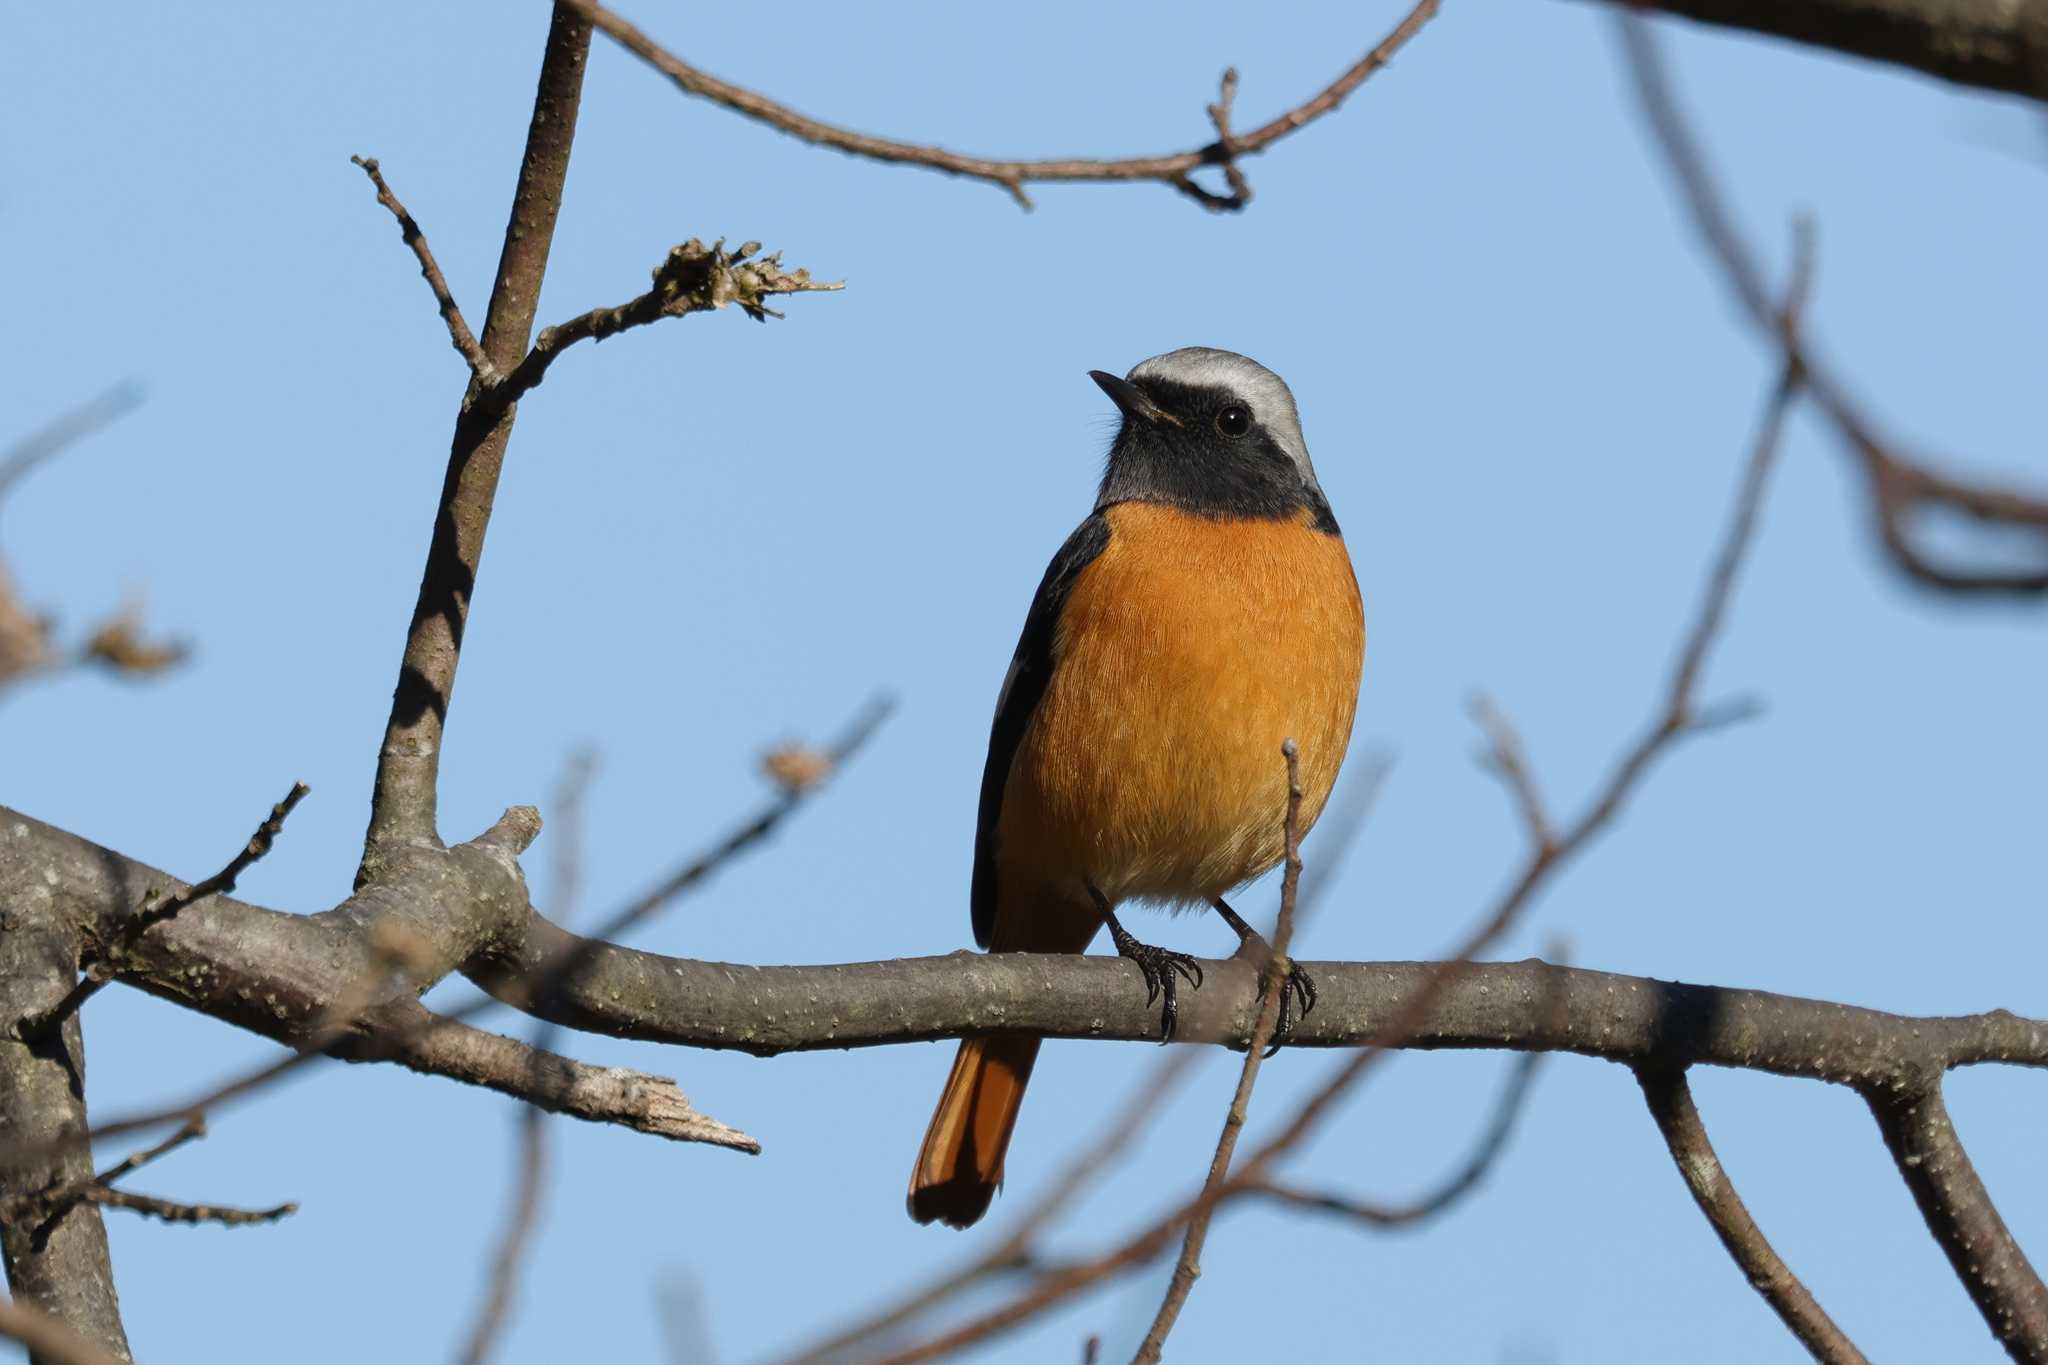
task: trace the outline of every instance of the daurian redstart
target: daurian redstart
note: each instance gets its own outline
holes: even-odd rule
[[[1244,942],[1256,935],[1222,898],[1283,858],[1286,779],[1280,745],[1291,737],[1298,746],[1304,832],[1320,815],[1349,744],[1366,638],[1358,587],[1338,525],[1316,478],[1290,389],[1265,367],[1230,351],[1189,347],[1143,361],[1124,377],[1090,372],[1123,413],[1094,509],[1054,556],[1032,603],[996,705],[981,793],[970,903],[976,943],[993,951],[1081,953],[1106,923],[1119,954],[1138,962],[1150,992],[1164,996],[1162,1034],[1173,1036],[1177,974],[1199,987],[1199,969],[1190,957],[1137,942],[1113,913],[1125,901],[1215,908]],[[1040,1039],[1000,1035],[963,1040],[912,1173],[907,1204],[914,1220],[968,1227],[984,1214],[1002,1180],[1005,1154]],[[1296,970],[1282,996],[1312,1008],[1313,984]]]

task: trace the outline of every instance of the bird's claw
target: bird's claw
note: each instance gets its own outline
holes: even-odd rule
[[[1276,1054],[1292,1034],[1296,1017],[1304,1017],[1313,1010],[1317,997],[1317,990],[1312,977],[1301,966],[1289,960],[1287,973],[1280,990],[1278,1019],[1264,1056],[1268,1058]]]
[[[1177,976],[1185,980],[1191,989],[1200,989],[1204,971],[1191,955],[1139,942],[1111,920],[1112,935],[1118,954],[1138,965],[1146,985],[1148,1006],[1156,1001],[1161,1003],[1162,1045],[1171,1042],[1177,1030],[1178,1017]]]

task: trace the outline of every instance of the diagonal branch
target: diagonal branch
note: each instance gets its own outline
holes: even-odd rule
[[[516,410],[510,406],[471,411],[467,402],[456,423],[448,466],[378,762],[358,886],[387,874],[401,847],[438,845],[437,782],[443,731],[486,533]],[[591,37],[590,27],[565,6],[556,6],[548,33],[524,152],[480,346],[489,365],[502,372],[517,363],[527,348],[567,175]],[[472,379],[470,398],[482,387],[481,377]]]
[[[1817,358],[1784,312],[1773,305],[1758,259],[1734,225],[1720,189],[1676,103],[1650,23],[1632,11],[1621,10],[1615,20],[1643,114],[1661,148],[1701,236],[1750,320],[1784,353],[1787,369],[1796,369],[1816,404],[1835,426],[1844,446],[1865,472],[1873,521],[1881,543],[1895,566],[1922,585],[1951,592],[2037,596],[2048,593],[2048,494],[1982,484],[1942,473],[1907,457],[1880,433],[1824,362]],[[2038,566],[2016,570],[1997,566],[1959,567],[1929,557],[1911,534],[1912,519],[1927,510],[1946,511],[1987,525],[2017,529],[2034,542]]]
[[[117,975],[121,959],[154,926],[169,920],[197,901],[233,890],[242,872],[269,853],[288,816],[311,789],[303,782],[294,784],[242,848],[219,873],[168,896],[153,893],[145,905],[126,921],[116,939],[105,945],[85,976],[47,1013],[22,1020],[23,1037],[58,1026]]]
[[[1284,869],[1276,928],[1256,1018],[1236,1087],[1202,1189],[1202,1198],[1188,1218],[1181,1251],[1159,1309],[1133,1357],[1133,1365],[1159,1365],[1167,1339],[1201,1273],[1200,1260],[1220,1192],[1227,1177],[1260,1068],[1278,1029],[1286,997],[1290,967],[1287,952],[1291,944],[1302,861],[1300,855],[1300,809],[1302,798],[1298,748],[1291,737],[1282,744],[1287,780],[1284,826]]]
[[[1862,1088],[1887,1145],[1931,1232],[1989,1327],[2014,1360],[2032,1365],[2048,1362],[2048,1290],[2001,1217],[1958,1138],[1944,1101],[1938,1071],[1928,1080]]]
[[[38,430],[9,444],[0,454],[0,502],[4,500],[18,482],[39,465],[139,407],[144,395],[140,384],[128,379],[61,415]]]
[[[561,0],[562,9],[572,10],[691,96],[702,98],[815,145],[882,162],[917,166],[1001,186],[1026,210],[1033,206],[1023,186],[1035,182],[1161,182],[1211,209],[1241,210],[1252,196],[1236,171],[1237,159],[1259,153],[1334,109],[1396,54],[1436,13],[1441,0],[1420,0],[1388,36],[1314,96],[1249,132],[1232,137],[1226,129],[1235,80],[1226,74],[1221,98],[1211,114],[1219,139],[1187,151],[1145,158],[1008,160],[987,158],[864,134],[815,119],[767,97],[715,77],[680,60],[623,17],[592,0]],[[1211,166],[1224,168],[1233,193],[1219,196],[1196,185],[1190,173]]]
[[[478,382],[487,386],[497,382],[499,373],[472,333],[418,224],[386,182],[377,159],[357,155],[350,158],[371,180],[377,192],[377,199],[397,220],[404,243],[411,249],[419,264],[422,275],[434,296],[454,347],[467,363]]]
[[[125,1349],[116,1355],[68,1326],[59,1319],[21,1302],[0,1300],[0,1337],[16,1342],[26,1348],[34,1365],[128,1365],[130,1358]]]
[[[1525,1106],[1544,1054],[1530,1051],[1517,1058],[1478,1145],[1458,1170],[1434,1189],[1397,1205],[1372,1202],[1339,1193],[1311,1190],[1271,1177],[1247,1187],[1247,1193],[1298,1208],[1342,1217],[1376,1228],[1412,1227],[1443,1212],[1477,1189],[1500,1158]]]
[[[1751,1216],[1718,1159],[1693,1100],[1684,1070],[1640,1067],[1635,1070],[1651,1114],[1690,1193],[1735,1263],[1788,1329],[1822,1365],[1867,1365],[1866,1357],[1821,1308],[1802,1282],[1789,1270]]]

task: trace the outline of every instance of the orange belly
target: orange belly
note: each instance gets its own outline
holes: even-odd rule
[[[1054,901],[1079,909],[1090,881],[1110,899],[1202,904],[1276,865],[1284,853],[1285,768],[1280,743],[1291,736],[1299,747],[1305,831],[1321,813],[1349,743],[1362,667],[1365,635],[1357,584],[1342,540],[1294,521],[1206,519],[1155,504],[1127,503],[1108,509],[1111,534],[1104,551],[1081,572],[1066,601],[1053,648],[1054,674],[1016,753],[1003,798],[996,840],[1002,920]]]

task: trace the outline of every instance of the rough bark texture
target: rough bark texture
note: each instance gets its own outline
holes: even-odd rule
[[[1649,0],[1642,6],[1710,24],[1745,29],[1870,59],[1901,65],[1962,84],[2048,99],[2048,4],[2041,0]]]
[[[48,1008],[72,986],[77,973],[77,941],[58,918],[44,913],[55,899],[46,880],[15,869],[0,881],[8,890],[0,906],[0,1145],[34,1151],[0,1168],[0,1192],[10,1199],[93,1176],[90,1151],[58,1140],[87,1130],[82,1034],[77,1015],[29,1042],[14,1036],[22,1019]],[[119,1312],[104,1224],[98,1207],[80,1202],[54,1220],[35,1210],[0,1225],[0,1249],[13,1297],[66,1326],[119,1361],[131,1359]],[[30,1357],[38,1362],[55,1359],[39,1352]]]
[[[492,504],[517,408],[474,402],[482,382],[476,381],[457,420],[448,469],[379,760],[360,882],[382,878],[399,846],[435,842],[437,777],[443,730]],[[566,177],[591,37],[590,25],[565,8],[557,7],[549,33],[526,148],[481,344],[484,355],[501,373],[515,367],[527,349]]]
[[[481,838],[449,850],[409,848],[388,879],[315,916],[287,915],[223,897],[205,899],[154,931],[124,959],[119,979],[201,1012],[289,1043],[305,1042],[324,1014],[391,970],[391,944],[406,950],[390,992],[409,997],[455,968],[533,1013],[587,1032],[760,1054],[894,1044],[1013,1029],[1069,1038],[1156,1039],[1159,1025],[1133,965],[1111,957],[971,953],[873,963],[762,967],[691,960],[606,945],[591,947],[568,981],[536,991],[535,984],[589,942],[564,932],[531,909],[515,857],[538,829],[532,811],[517,807]],[[1992,1062],[2048,1066],[2048,1022],[2004,1013],[1923,1019],[1755,991],[1653,981],[1532,961],[1456,966],[1400,1046],[1565,1051],[1624,1063],[1715,1064],[1848,1084],[1867,1091],[1956,1066]],[[95,942],[114,935],[145,887],[175,890],[183,881],[22,815],[0,811],[0,885],[44,882],[43,912]],[[1439,967],[1429,963],[1305,962],[1320,987],[1317,1009],[1295,1027],[1291,1047],[1348,1047],[1375,1040]],[[1178,1037],[1185,1041],[1242,1045],[1251,1035],[1259,982],[1251,965],[1236,959],[1206,963],[1206,986],[1183,996]]]

